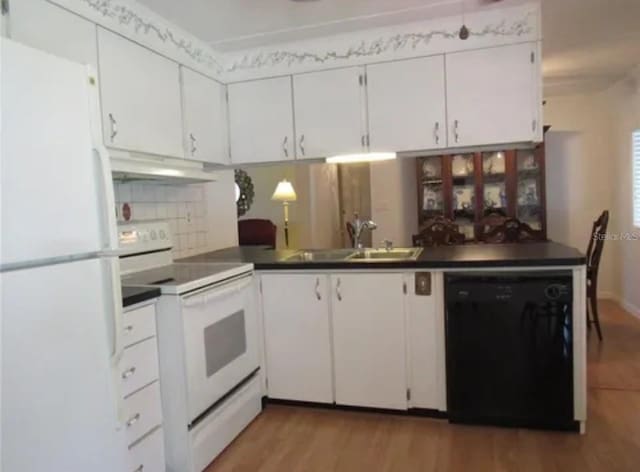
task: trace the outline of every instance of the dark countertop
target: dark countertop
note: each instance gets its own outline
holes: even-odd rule
[[[123,307],[126,307],[149,300],[155,298],[159,297],[161,293],[160,289],[156,288],[138,287],[134,287],[122,286],[122,297]]]
[[[311,262],[289,261],[283,260],[300,250],[271,250],[260,247],[232,247],[183,259],[179,262],[242,262],[253,263],[256,270],[343,269],[420,269],[453,268],[514,267],[541,266],[572,266],[585,264],[585,255],[574,248],[553,242],[542,242],[538,243],[512,244],[475,244],[429,248],[425,248],[417,260],[413,261],[364,261],[360,260]]]

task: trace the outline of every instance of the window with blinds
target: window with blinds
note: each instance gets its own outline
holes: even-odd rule
[[[633,133],[632,142],[633,178],[633,219],[635,227],[640,228],[640,128]]]

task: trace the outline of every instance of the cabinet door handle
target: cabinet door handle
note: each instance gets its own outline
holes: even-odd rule
[[[144,464],[142,464],[138,466],[133,472],[143,472],[144,470]]]
[[[320,283],[319,277],[316,278],[315,290],[315,294],[318,301],[319,301],[322,299],[321,294],[319,289]]]
[[[437,121],[435,122],[434,131],[434,135],[435,143],[438,144],[439,144],[439,138],[440,140],[439,133],[439,127],[440,129],[439,121]]]
[[[132,426],[139,421],[141,416],[140,413],[137,413],[131,417],[126,423],[127,428],[131,427]]]
[[[341,279],[339,278],[337,279],[336,288],[336,294],[338,301],[342,301],[341,286]]]
[[[304,142],[305,138],[304,134],[302,134],[300,140],[299,145],[301,152],[302,156],[306,155],[305,154]]]
[[[283,152],[285,157],[288,158],[289,156],[287,142],[288,144],[288,136],[285,136],[282,144]]]
[[[459,135],[458,130],[459,122],[460,121],[456,120],[454,122],[454,139],[457,144],[459,140]]]
[[[109,113],[108,118],[109,116],[110,126],[110,139],[112,143],[118,132],[117,127],[117,123],[112,113]]]
[[[191,144],[191,148],[190,151],[192,156],[194,156],[197,149],[196,145],[195,147],[196,139],[194,135],[190,133],[189,137],[190,139]]]
[[[122,373],[122,378],[125,379],[129,378],[130,377],[135,373],[136,369],[136,367],[131,367]]]

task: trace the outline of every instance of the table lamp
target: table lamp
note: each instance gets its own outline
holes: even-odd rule
[[[284,228],[285,242],[287,249],[289,245],[288,222],[288,207],[289,203],[298,200],[294,189],[291,183],[285,179],[278,183],[276,188],[271,198],[274,201],[280,201],[283,203],[284,211]]]

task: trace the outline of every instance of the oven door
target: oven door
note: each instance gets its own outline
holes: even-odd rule
[[[256,304],[252,276],[244,276],[182,297],[182,313],[184,325],[189,417],[191,423],[259,367]]]

